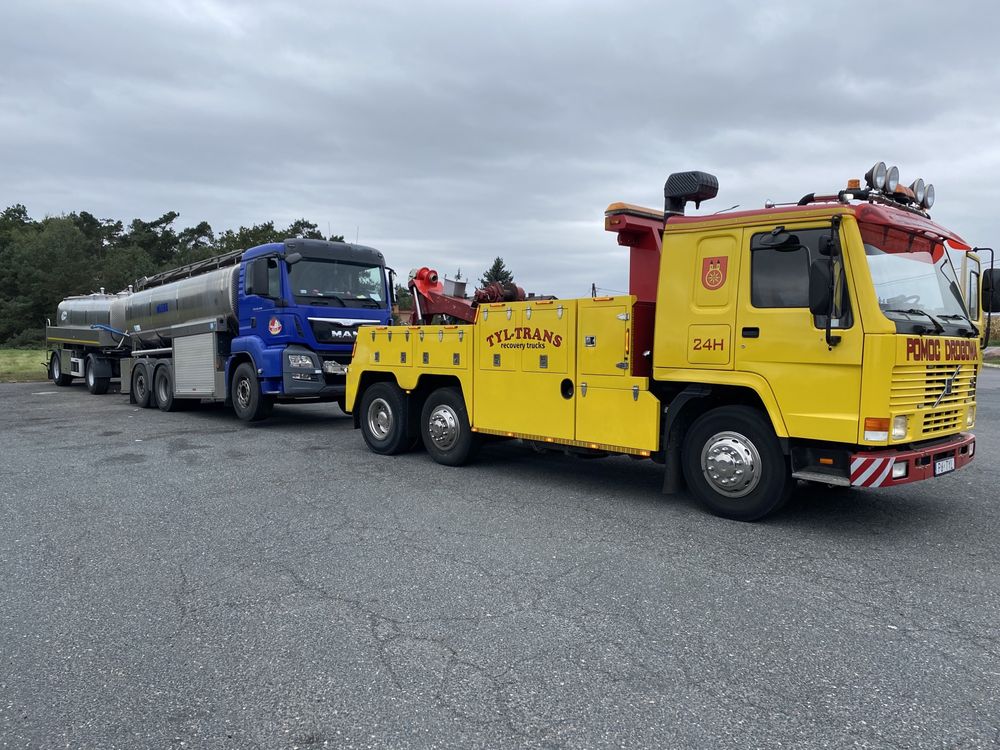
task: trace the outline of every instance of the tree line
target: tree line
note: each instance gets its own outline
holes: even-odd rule
[[[206,220],[187,228],[176,228],[179,213],[170,211],[151,221],[134,219],[128,224],[112,219],[100,219],[85,211],[37,220],[30,217],[24,205],[16,204],[0,212],[0,346],[30,346],[43,344],[45,320],[54,316],[59,301],[68,296],[99,291],[116,292],[124,289],[136,279],[219,254],[289,238],[305,238],[343,241],[343,235],[323,236],[316,224],[303,218],[293,222],[287,227],[276,227],[273,221],[215,232]]]

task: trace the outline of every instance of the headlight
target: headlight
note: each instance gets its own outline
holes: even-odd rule
[[[913,192],[916,203],[922,206],[926,195],[925,188],[925,184],[923,179],[919,178],[910,184],[910,190]]]
[[[976,413],[976,407],[973,405],[968,408],[966,420],[966,424],[970,427],[974,425],[975,421]]]
[[[888,168],[886,176],[886,191],[889,193],[893,193],[896,189],[899,183],[899,172],[898,167],[893,166]]]
[[[929,210],[934,204],[935,198],[935,189],[933,184],[928,184],[925,188],[925,194],[923,202],[924,208]]]
[[[878,190],[882,190],[885,186],[887,170],[885,163],[880,161],[875,164],[865,175],[867,184],[872,188]]]
[[[315,366],[312,357],[308,355],[296,354],[288,354],[288,363],[290,367],[297,368],[308,368],[313,369]]]
[[[892,428],[892,440],[901,440],[906,437],[908,430],[908,417],[904,415],[893,417]]]

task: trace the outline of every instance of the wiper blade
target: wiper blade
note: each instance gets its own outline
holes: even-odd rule
[[[917,308],[901,309],[888,308],[883,311],[886,312],[890,312],[914,315],[921,315],[926,317],[934,324],[936,333],[941,333],[945,331],[945,328],[938,318],[926,311]]]

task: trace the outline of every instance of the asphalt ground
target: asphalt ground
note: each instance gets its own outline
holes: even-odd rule
[[[802,488],[782,513],[757,525],[729,522],[703,513],[688,496],[660,496],[660,467],[645,461],[539,456],[511,442],[485,449],[474,467],[441,468],[421,452],[393,458],[372,455],[335,405],[277,407],[271,421],[247,427],[221,407],[170,414],[135,409],[122,395],[90,396],[81,385],[63,389],[40,383],[0,386],[0,748],[624,747],[974,748],[1000,743],[1000,517],[995,466],[1000,455],[1000,370],[988,370],[979,381],[978,457],[970,467],[937,480],[877,492]]]

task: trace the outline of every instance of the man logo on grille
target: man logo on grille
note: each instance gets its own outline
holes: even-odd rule
[[[727,275],[728,260],[728,256],[716,256],[703,259],[702,275],[701,279],[703,285],[706,289],[714,291],[722,287],[725,283]]]

